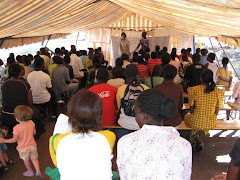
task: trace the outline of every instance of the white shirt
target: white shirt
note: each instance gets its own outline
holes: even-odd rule
[[[208,65],[209,63],[208,68],[208,69],[212,70],[213,74],[213,78],[215,83],[217,82],[217,77],[216,77],[218,69],[218,67],[216,63],[210,63],[209,61]]]
[[[71,60],[70,65],[72,66],[74,75],[76,77],[80,76],[84,76],[84,72],[80,71],[81,70],[83,69],[83,65],[80,57],[79,57],[75,54],[71,54],[70,58]]]
[[[117,152],[118,152],[117,163],[119,170],[121,180],[143,180],[147,179],[158,180],[190,180],[191,176],[192,168],[192,148],[190,143],[186,140],[181,137],[175,128],[171,127],[165,127],[149,125],[144,125],[141,129],[137,131],[127,135],[123,137],[118,141]]]
[[[175,66],[177,70],[178,73],[180,66],[181,68],[181,64],[180,61],[174,60],[172,60],[168,63],[171,65]]]
[[[57,150],[56,155],[57,166],[61,175],[61,180],[112,180],[112,164],[111,160],[113,156],[111,153],[111,149],[107,139],[106,140],[105,136],[97,132],[92,132],[83,135],[76,133],[72,133],[64,138],[59,142]]]
[[[47,74],[41,71],[34,71],[30,73],[27,78],[27,82],[30,84],[32,92],[33,98],[33,103],[36,104],[40,104],[45,103],[50,101],[51,97],[51,96],[47,89],[45,88],[50,88],[52,87],[51,82],[50,76]]]

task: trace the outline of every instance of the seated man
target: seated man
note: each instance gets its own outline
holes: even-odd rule
[[[162,62],[159,58],[158,60],[158,56],[156,52],[152,52],[151,55],[151,59],[148,59],[148,64],[147,64],[149,72],[150,72],[150,76],[152,76],[153,69],[155,65],[161,65],[162,63]]]
[[[193,64],[187,67],[184,77],[185,83],[186,84],[190,87],[197,86],[197,85],[201,85],[200,76],[201,72],[205,69],[207,68],[199,63],[200,59],[201,58],[199,54],[195,54],[192,56]]]
[[[71,52],[71,57],[70,55],[71,60],[70,65],[72,66],[74,74],[74,77],[78,79],[78,78],[82,78],[84,77],[84,73],[81,71],[83,68],[83,64],[80,58],[80,57],[77,56],[77,53],[75,49],[72,49]]]
[[[99,96],[102,100],[103,105],[103,109],[102,126],[108,126],[115,125],[116,123],[117,109],[116,111],[117,106],[116,97],[117,92],[117,88],[111,85],[107,84],[106,84],[108,80],[108,70],[105,68],[100,68],[97,73],[97,85],[94,86],[89,89],[89,91],[93,92],[99,95]]]
[[[52,76],[53,80],[52,81],[56,98],[57,101],[61,100],[61,93],[62,93],[66,92],[70,94],[71,97],[75,92],[76,92],[78,88],[78,84],[76,83],[71,83],[70,80],[69,71],[67,67],[63,64],[63,60],[62,58],[58,56],[54,56],[53,61],[58,65],[52,71]]]
[[[126,67],[126,73],[129,81],[128,84],[122,85],[118,90],[117,95],[117,99],[118,107],[120,111],[120,116],[118,121],[119,125],[120,125],[126,129],[131,130],[137,130],[140,128],[139,127],[135,119],[135,115],[133,111],[134,105],[134,103],[136,99],[140,93],[147,89],[150,89],[145,85],[140,83],[137,79],[138,79],[138,75],[139,73],[137,65],[133,64],[131,64]]]
[[[179,128],[181,124],[182,119],[181,117],[181,113],[183,105],[184,100],[183,95],[183,90],[182,86],[178,84],[174,84],[173,80],[174,78],[177,74],[177,70],[175,66],[171,65],[166,65],[163,69],[163,70],[162,74],[164,79],[163,83],[154,87],[156,89],[160,90],[167,96],[173,98],[176,102],[177,106],[177,110],[175,116],[172,118],[167,119],[163,122],[164,126],[172,126],[176,128]]]
[[[42,104],[50,101],[51,97],[51,96],[47,88],[52,88],[51,80],[49,75],[42,71],[42,70],[44,66],[44,62],[43,58],[37,58],[34,63],[35,69],[35,70],[28,75],[27,80],[31,87],[32,91],[33,99],[33,103],[36,104]]]

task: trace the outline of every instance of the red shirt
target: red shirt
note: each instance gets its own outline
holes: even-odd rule
[[[145,79],[146,76],[148,76],[148,67],[147,66],[142,64],[138,64],[137,66],[139,71],[139,77],[143,79]]]
[[[116,111],[117,105],[116,96],[117,92],[117,88],[108,84],[98,84],[100,85],[96,85],[90,88],[89,91],[93,92],[97,94],[98,94],[102,101],[103,105],[103,113],[102,122],[102,126],[110,126],[115,125],[116,122],[117,110]]]
[[[153,69],[155,65],[161,65],[162,63],[163,62],[159,59],[149,59],[148,62],[148,69],[151,75],[152,75]]]

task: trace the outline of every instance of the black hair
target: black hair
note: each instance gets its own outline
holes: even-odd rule
[[[65,47],[61,47],[61,50],[65,51]]]
[[[156,59],[158,57],[156,52],[154,50],[151,54],[151,58],[154,59]]]
[[[156,76],[159,77],[160,77],[162,73],[162,66],[160,65],[155,65],[153,69],[152,77]]]
[[[137,58],[137,62],[140,64],[141,64],[145,61],[144,60],[142,56],[138,56]]]
[[[163,78],[167,80],[173,80],[177,74],[177,68],[175,66],[168,64],[166,65],[165,66],[162,71]]]
[[[124,32],[120,34],[122,35],[120,36],[125,36],[125,39],[127,37],[125,32]]]
[[[126,54],[124,54],[120,57],[124,60],[129,60],[129,56]]]
[[[55,56],[54,55],[53,60],[56,64],[63,64],[63,59],[59,56]]]
[[[198,55],[201,51],[201,49],[199,48],[198,49],[197,47],[196,52]]]
[[[98,68],[97,76],[98,77],[96,77],[98,81],[99,81],[99,80],[104,82],[105,84],[107,82],[109,77],[108,70],[105,68],[100,68],[99,70]]]
[[[162,67],[163,67],[168,64],[171,60],[171,58],[169,54],[167,53],[163,53],[161,60],[162,62]]]
[[[113,79],[114,78],[119,78],[126,79],[126,73],[123,68],[121,68],[117,66],[118,67],[114,67],[112,70]]]
[[[175,59],[177,55],[176,52],[176,48],[172,48],[171,57],[172,60],[176,60]]]
[[[85,50],[84,50],[81,52],[83,53],[81,54],[86,56],[87,55],[87,51]]]
[[[17,55],[16,58],[17,62],[19,63],[23,63],[22,56],[21,55]]]
[[[11,58],[15,59],[15,57],[14,53],[10,53],[9,56]]]
[[[133,55],[133,57],[136,56],[138,57],[138,52],[134,52]]]
[[[183,54],[185,50],[186,51],[187,50],[183,49],[185,48],[181,49],[181,53]]]
[[[167,52],[168,51],[167,47],[163,47],[163,52]]]
[[[177,107],[176,102],[175,100],[171,98],[166,96],[163,92],[157,89],[150,89],[141,93],[138,97],[136,103],[141,112],[145,113],[150,116],[153,120],[158,121],[163,121],[166,119],[168,119],[174,117],[177,111]]]
[[[147,32],[143,31],[145,32],[142,32],[142,37],[145,36],[147,36]]]
[[[23,58],[23,62],[25,66],[29,66],[31,64],[31,60],[29,56],[23,55],[22,58]]]
[[[189,53],[193,50],[191,48],[187,48],[187,50]]]
[[[199,62],[201,58],[200,54],[195,54],[197,53],[193,54],[192,58],[193,62],[198,63]]]
[[[187,61],[188,60],[188,56],[184,55],[182,57],[182,61]]]
[[[10,65],[15,63],[15,62],[14,58],[10,57],[8,57],[7,60],[7,65],[10,66]]]
[[[71,54],[77,54],[77,53],[76,49],[71,49],[70,53],[71,51]]]
[[[213,73],[210,69],[206,69],[202,71],[201,74],[202,83],[207,84],[205,91],[205,93],[210,93],[210,92],[214,91],[214,90],[216,86],[216,85],[213,79]]]
[[[16,78],[20,75],[21,71],[21,66],[18,64],[11,64],[9,68],[9,78],[13,77]]]
[[[32,62],[33,59],[33,55],[31,54],[26,55],[29,57]]]
[[[209,53],[208,56],[208,58],[212,60],[213,62],[215,59],[216,55],[213,53]]]
[[[65,55],[67,56],[64,56],[64,61],[66,64],[70,64],[71,60],[69,55]]]
[[[98,47],[98,51],[101,52],[102,50],[102,48],[100,47]]]
[[[55,54],[61,54],[61,49],[60,48],[56,48],[55,50]]]
[[[201,52],[202,55],[206,55],[208,52],[208,50],[206,49],[202,49]]]
[[[144,56],[144,57],[147,62],[149,58],[150,60],[150,54],[146,53]]]
[[[158,52],[160,51],[160,46],[158,45],[155,46],[155,51]]]
[[[222,64],[225,65],[227,65],[229,63],[229,59],[226,57],[225,56],[222,60]]]
[[[40,55],[35,55],[34,58],[35,59],[34,64],[35,68],[39,69],[43,68],[44,63],[44,59],[39,56]]]
[[[117,58],[116,61],[116,66],[118,67],[122,67],[123,66],[123,62],[122,58]]]

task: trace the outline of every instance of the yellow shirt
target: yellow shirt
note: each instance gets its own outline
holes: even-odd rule
[[[229,71],[228,68],[224,69],[226,68],[222,67],[218,69],[216,77],[219,78],[217,77],[221,77],[225,79],[230,80],[231,77],[233,77],[232,71]],[[229,87],[229,82],[224,81],[220,79],[218,79],[217,84],[217,85],[221,85]]]
[[[48,71],[49,71],[51,80],[52,80],[52,69],[53,69],[58,65],[56,64],[51,64],[50,66],[49,64]]]
[[[117,98],[116,96],[117,100],[118,108],[120,108],[121,104],[121,100],[124,96],[125,91],[128,85],[129,84],[124,84],[126,85],[121,85],[123,86],[119,87],[117,94]],[[144,89],[145,90],[149,89],[149,87],[145,86],[147,85],[142,84],[141,85]]]
[[[86,66],[88,73],[91,73],[95,71],[95,68],[93,66],[92,60],[88,58],[86,62]]]

